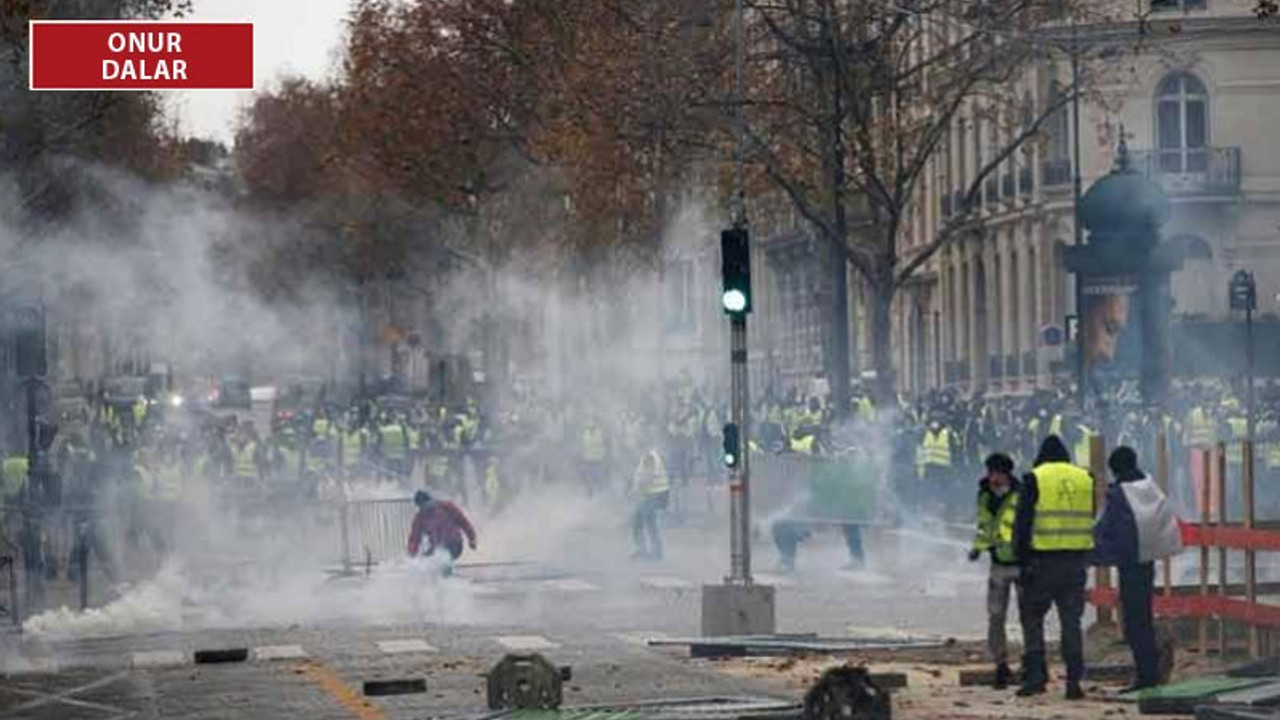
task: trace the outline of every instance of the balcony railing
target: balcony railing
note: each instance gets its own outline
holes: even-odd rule
[[[1206,197],[1231,197],[1239,194],[1241,186],[1241,149],[1237,147],[1208,147],[1195,149],[1155,150],[1141,150],[1130,153],[1133,167],[1147,177],[1171,197],[1201,196]]]
[[[1047,188],[1054,188],[1068,186],[1072,183],[1072,169],[1070,160],[1065,158],[1059,159],[1050,159],[1043,162],[1041,167],[1042,171],[1042,184]]]

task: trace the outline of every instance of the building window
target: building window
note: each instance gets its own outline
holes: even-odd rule
[[[1151,0],[1150,6],[1152,12],[1184,11],[1195,10],[1202,10],[1207,9],[1207,0]]]
[[[1207,165],[1207,108],[1208,100],[1204,85],[1200,80],[1187,73],[1175,73],[1162,80],[1157,91],[1157,132],[1161,172],[1182,173],[1205,172]]]

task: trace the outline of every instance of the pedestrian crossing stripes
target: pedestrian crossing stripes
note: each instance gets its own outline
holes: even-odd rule
[[[492,639],[496,642],[509,649],[522,651],[552,649],[560,647],[558,643],[553,642],[539,635],[517,635],[515,636],[499,636]]]
[[[33,675],[53,675],[82,668],[109,668],[143,670],[159,670],[188,667],[195,663],[195,655],[188,650],[162,649],[119,653],[83,654],[71,649],[54,647],[52,656],[0,656],[0,678]],[[474,652],[473,646],[465,644],[464,649],[455,650],[443,645],[444,650],[426,639],[409,637],[365,641],[354,653],[363,656],[394,656],[448,652]],[[322,658],[330,652],[325,649],[300,645],[263,645],[249,648],[248,663],[268,663]],[[539,635],[495,635],[484,637],[485,641],[506,651],[527,652],[551,651],[564,647],[565,643]],[[646,647],[649,640],[666,639],[669,635],[655,631],[627,631],[614,633],[604,633],[603,637],[637,648]],[[591,644],[596,640],[586,639]]]
[[[591,583],[575,578],[548,581],[546,585],[555,590],[563,592],[592,592],[601,591],[600,587]]]
[[[255,648],[253,652],[253,657],[258,660],[265,661],[302,659],[308,656],[301,646],[295,645],[280,645],[278,646],[266,646]]]
[[[694,586],[692,582],[676,576],[646,576],[640,578],[640,584],[646,587],[656,589],[688,589]]]
[[[131,656],[131,666],[136,669],[181,666],[194,661],[186,652],[177,651],[159,650],[157,651],[146,651],[134,652]]]
[[[383,653],[388,654],[429,653],[433,653],[438,652],[437,648],[420,639],[407,639],[403,640],[391,640],[379,641],[376,643],[378,647]]]
[[[629,645],[642,646],[647,646],[649,640],[666,639],[669,637],[666,633],[654,632],[634,631],[636,632],[615,633],[614,637]]]

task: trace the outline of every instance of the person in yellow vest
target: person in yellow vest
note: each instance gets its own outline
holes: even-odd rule
[[[25,485],[28,472],[28,457],[24,454],[11,454],[5,458],[0,466],[0,504],[16,503]]]
[[[347,418],[345,425],[340,431],[340,437],[337,443],[337,451],[339,455],[338,465],[344,478],[353,479],[359,475],[369,441],[367,431],[354,416]]]
[[[579,461],[580,475],[589,496],[594,496],[604,490],[607,482],[607,455],[608,451],[604,428],[599,422],[594,410],[588,410],[585,423],[580,431]]]
[[[643,455],[635,472],[633,480],[633,491],[639,500],[632,514],[631,522],[634,546],[633,559],[661,560],[664,552],[663,542],[659,522],[659,515],[669,505],[670,485],[666,469],[659,450],[654,448]]]
[[[793,434],[789,444],[789,449],[792,453],[811,456],[817,454],[817,449],[818,441],[816,435],[811,431],[806,428],[797,428]]]
[[[1011,596],[1020,575],[1013,543],[1013,531],[1018,499],[1019,484],[1013,476],[1014,464],[1010,456],[996,452],[985,459],[986,475],[980,484],[977,499],[977,525],[974,542],[969,555],[970,561],[977,561],[983,553],[989,553],[991,558],[986,602],[988,623],[987,634],[988,651],[996,667],[994,689],[1005,689],[1014,678],[1008,663],[1008,648],[1006,625]]]
[[[397,419],[389,415],[383,419],[377,434],[377,444],[382,464],[386,472],[395,478],[402,478],[407,477],[409,453],[408,434],[404,425]]]
[[[1016,556],[1021,564],[1019,608],[1024,640],[1023,683],[1017,694],[1024,697],[1044,693],[1049,679],[1044,638],[1044,619],[1051,607],[1056,607],[1061,628],[1061,650],[1067,673],[1066,696],[1070,701],[1083,698],[1084,649],[1082,627],[1089,556],[1094,547],[1093,527],[1096,511],[1094,480],[1086,470],[1073,464],[1066,447],[1058,436],[1050,435],[1043,441],[1033,465],[1033,471],[1024,476],[1015,518],[1014,536]]]
[[[256,431],[251,423],[245,423],[231,441],[230,446],[232,461],[232,475],[236,480],[237,485],[243,489],[256,487],[264,477],[263,468],[263,458],[264,454],[260,447]]]
[[[954,499],[955,493],[952,488],[953,452],[953,441],[951,431],[935,418],[926,430],[921,440],[918,458],[922,483],[920,501],[933,512],[941,514],[945,506]]]
[[[1187,450],[1188,464],[1190,469],[1192,502],[1190,504],[1196,508],[1195,514],[1197,518],[1205,509],[1200,507],[1203,497],[1202,491],[1203,483],[1207,481],[1203,476],[1203,458],[1211,449],[1217,441],[1218,435],[1217,423],[1209,412],[1207,412],[1202,404],[1196,404],[1188,413],[1184,427],[1184,446]],[[1212,501],[1211,506],[1216,505],[1216,501]]]

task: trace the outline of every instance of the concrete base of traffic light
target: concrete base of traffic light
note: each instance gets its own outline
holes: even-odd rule
[[[729,585],[703,585],[702,600],[702,637],[712,637],[773,635],[776,631],[776,615],[775,588],[767,585]]]

